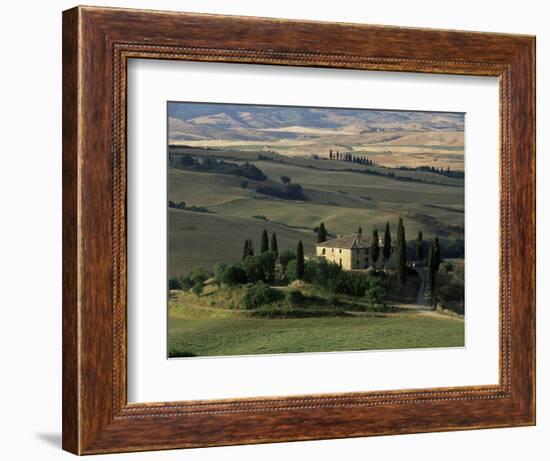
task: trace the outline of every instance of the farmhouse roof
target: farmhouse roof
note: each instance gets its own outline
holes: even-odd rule
[[[347,249],[358,248],[368,248],[370,245],[367,238],[365,238],[361,233],[355,233],[350,235],[344,236],[326,241],[321,243],[317,243],[317,246],[332,248],[343,248]]]
[[[359,233],[352,234],[340,237],[325,241],[325,242],[318,243],[315,245],[319,247],[334,248],[350,249],[359,248],[370,248],[371,244],[371,239]],[[383,247],[384,243],[384,239],[380,236],[379,242],[379,246]],[[392,247],[395,245],[392,241]]]

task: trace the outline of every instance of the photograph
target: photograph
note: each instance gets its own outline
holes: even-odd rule
[[[464,347],[464,167],[465,113],[216,103],[168,101],[167,106],[168,352],[169,358],[403,349]]]

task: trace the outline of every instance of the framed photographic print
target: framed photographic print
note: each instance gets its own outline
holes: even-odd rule
[[[535,424],[535,39],[527,36],[86,7],[77,7],[63,13],[63,447],[70,452],[85,454],[528,425]]]

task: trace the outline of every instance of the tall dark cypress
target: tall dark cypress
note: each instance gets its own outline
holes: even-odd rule
[[[371,244],[370,249],[370,255],[372,263],[375,267],[378,261],[380,253],[379,242],[379,238],[377,229],[374,229],[372,236]]]
[[[423,237],[422,231],[419,231],[417,236],[416,247],[416,253],[417,261],[421,263],[422,265],[424,258]]]
[[[436,278],[437,266],[436,257],[437,259],[436,252],[436,247],[434,242],[432,241],[429,251],[428,260],[428,280],[430,291],[431,300],[434,307],[436,306]]]
[[[434,263],[436,271],[438,271],[440,267],[441,259],[441,254],[439,238],[437,236],[434,241]]]
[[[405,285],[407,277],[407,260],[406,247],[405,230],[402,218],[400,218],[399,221],[397,237],[397,272],[399,284],[402,286]]]
[[[278,250],[277,237],[275,232],[273,232],[271,236],[270,245],[270,251],[274,253],[278,258]]]
[[[327,239],[327,234],[324,223],[322,221],[318,229],[317,243],[321,243],[326,241]]]
[[[252,239],[248,238],[247,238],[244,243],[243,250],[242,258],[243,262],[245,260],[247,256],[252,256],[254,255]]]
[[[305,269],[303,244],[302,241],[299,241],[297,247],[296,258],[297,256],[296,265],[296,278],[302,280],[303,278]]]
[[[384,263],[387,264],[387,261],[390,259],[391,255],[391,235],[390,231],[389,222],[386,223],[386,224],[384,236],[384,242],[383,251]]]
[[[269,251],[268,235],[267,230],[264,229],[262,233],[261,240],[260,249],[260,253],[263,253]]]

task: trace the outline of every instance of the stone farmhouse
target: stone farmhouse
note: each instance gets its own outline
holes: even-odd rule
[[[316,256],[321,257],[338,264],[345,270],[355,270],[366,269],[372,265],[379,266],[384,264],[383,250],[384,242],[383,237],[379,237],[379,256],[377,261],[372,261],[371,246],[372,237],[366,237],[359,233],[349,235],[340,237],[316,244]],[[392,241],[391,252],[391,257],[385,263],[387,267],[395,267],[395,246]]]

